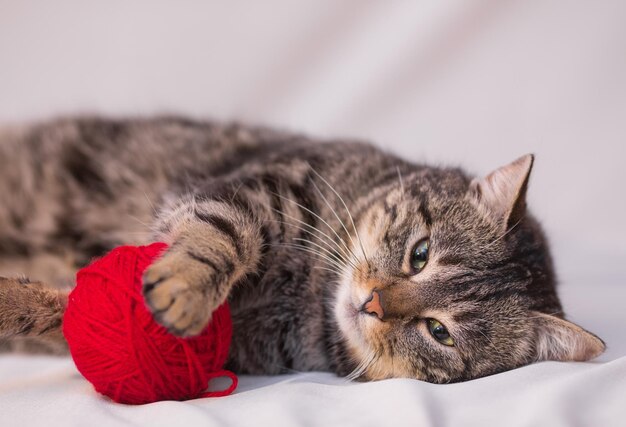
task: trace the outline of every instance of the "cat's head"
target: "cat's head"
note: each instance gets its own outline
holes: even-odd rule
[[[336,300],[335,315],[351,356],[358,365],[353,377],[372,379],[407,377],[441,383],[465,380],[492,374],[541,360],[588,360],[601,354],[606,346],[599,338],[564,319],[555,288],[555,278],[547,242],[538,224],[526,211],[525,196],[534,156],[527,155],[481,179],[469,179],[461,170],[425,168],[403,177],[394,188],[368,209],[357,223],[358,235],[351,248],[358,260],[344,270]]]

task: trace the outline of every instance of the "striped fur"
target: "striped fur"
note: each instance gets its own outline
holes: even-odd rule
[[[163,240],[172,246],[144,275],[144,295],[157,320],[175,333],[184,336],[197,334],[205,326],[213,309],[226,300],[231,304],[235,330],[228,366],[240,373],[269,374],[310,370],[330,370],[350,378],[373,379],[406,376],[435,382],[460,381],[504,371],[539,359],[586,360],[599,354],[605,346],[598,338],[563,319],[547,244],[537,222],[526,212],[525,194],[533,158],[526,157],[481,179],[474,179],[458,169],[414,165],[364,143],[349,141],[314,141],[306,137],[266,129],[165,117],[152,119],[116,120],[93,118],[65,119],[0,133],[0,192],[5,196],[0,208],[0,273],[8,277],[22,272],[57,286],[70,286],[73,271],[116,245]],[[63,293],[38,287],[49,299],[32,298],[28,280],[0,279],[0,335],[9,341],[21,334],[37,342],[52,331],[24,334],[24,329],[45,318],[53,326],[63,308]],[[411,273],[407,259],[416,240],[428,237],[432,245],[428,265],[418,274]],[[435,341],[425,326],[425,318],[435,318],[447,326],[456,342],[451,348]],[[360,309],[375,289],[380,294],[381,318],[368,315]],[[20,310],[6,309],[8,293],[19,300]]]

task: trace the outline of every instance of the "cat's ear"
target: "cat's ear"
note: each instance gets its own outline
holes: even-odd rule
[[[535,346],[538,360],[569,361],[588,361],[602,354],[606,348],[604,343],[600,338],[569,321],[550,315],[538,312],[532,312],[533,322],[536,328],[536,339]]]
[[[523,217],[526,207],[526,191],[534,160],[533,154],[528,154],[492,172],[484,178],[475,178],[470,185],[470,192],[475,199],[484,206],[508,229]]]

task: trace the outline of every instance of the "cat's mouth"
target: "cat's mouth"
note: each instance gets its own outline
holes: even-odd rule
[[[342,308],[337,313],[342,321],[340,323],[343,329],[350,329],[350,332],[359,336],[359,338],[364,339],[363,334],[363,328],[366,326],[362,323],[367,319],[372,317],[376,317],[376,314],[371,312],[371,305],[372,297],[361,299],[351,294],[345,297],[340,305]]]
[[[351,321],[354,325],[354,326],[358,326],[358,321],[361,314],[359,309],[351,302],[353,301],[346,301],[344,305],[344,316]]]
[[[359,323],[361,315],[359,309],[360,307],[353,294],[351,289],[352,287],[350,283],[343,282],[339,288],[336,297],[335,316],[341,330],[345,334],[356,338],[356,335],[360,335],[360,331],[361,327]]]
[[[379,313],[374,312],[373,308],[376,304],[375,295],[373,296],[375,288],[365,285],[360,281],[350,280],[345,278],[339,284],[335,298],[334,315],[340,331],[343,337],[347,339],[348,345],[357,356],[362,357],[372,351],[371,332],[371,328],[377,329],[380,325],[380,320]]]

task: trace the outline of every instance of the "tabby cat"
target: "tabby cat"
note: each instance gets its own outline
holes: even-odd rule
[[[164,117],[148,119],[118,120],[82,117],[5,130],[0,135],[0,273],[8,278],[0,278],[0,337],[8,342],[62,343],[61,322],[69,285],[76,269],[117,245],[164,241],[172,246],[144,273],[144,298],[157,321],[179,336],[192,336],[204,329],[214,308],[228,300],[232,310],[234,334],[227,367],[239,373],[268,374],[315,370],[331,371],[351,379],[373,380],[404,376],[437,383],[462,381],[493,374],[541,360],[586,361],[604,352],[600,338],[565,320],[555,287],[555,276],[547,242],[536,220],[527,212],[525,198],[534,157],[529,154],[481,178],[473,178],[461,170],[413,164],[367,144],[351,141],[314,141],[306,137],[266,129]],[[20,273],[46,281],[33,283]]]

